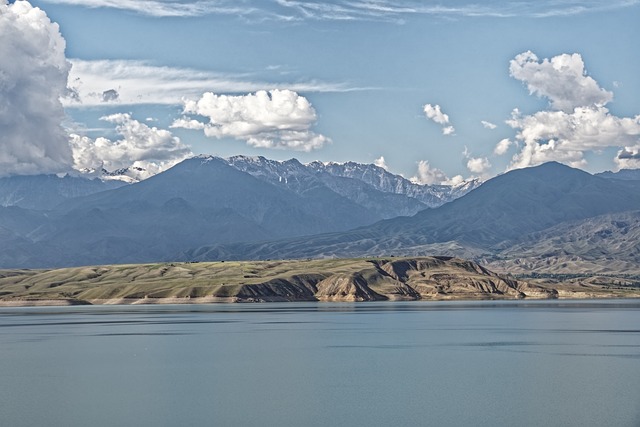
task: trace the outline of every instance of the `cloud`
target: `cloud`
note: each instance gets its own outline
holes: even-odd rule
[[[344,0],[324,1],[294,0],[243,0],[241,3],[235,0],[200,0],[186,2],[182,0],[42,0],[48,3],[73,5],[91,8],[112,8],[160,18],[167,17],[194,17],[214,14],[239,17],[246,21],[273,21],[296,22],[308,20],[320,20],[350,22],[363,21],[376,21],[402,23],[412,17],[429,16],[445,18],[467,17],[472,18],[514,18],[519,17],[542,18],[580,15],[634,7],[638,4],[637,0],[613,0],[608,2],[576,0],[542,0],[534,2],[498,2],[494,4],[462,1],[451,5],[444,3],[430,5],[418,0]]]
[[[497,128],[497,125],[494,124],[490,122],[482,120],[481,123],[482,124],[484,128],[490,129],[492,130]]]
[[[311,151],[331,142],[329,138],[315,133],[310,130],[317,120],[316,112],[307,99],[290,90],[275,90],[269,91],[259,91],[255,93],[239,96],[218,95],[210,92],[204,93],[199,100],[185,102],[184,117],[175,121],[171,127],[203,130],[206,136],[220,139],[229,137],[244,141],[253,147],[288,149],[303,151]],[[190,115],[205,118],[205,122],[198,120]]]
[[[534,53],[527,51],[516,56],[510,63],[510,75],[526,84],[530,93],[542,97],[549,98],[552,109],[570,112],[577,107],[591,105],[604,106],[613,99],[613,94],[601,88],[594,79],[586,75],[584,63],[580,54],[564,54],[540,61]]]
[[[640,143],[636,144],[638,145],[624,147],[618,151],[617,155],[614,160],[619,170],[620,169],[633,169],[640,168]]]
[[[592,105],[577,108],[571,113],[560,111],[540,111],[524,117],[517,109],[512,114],[512,118],[506,122],[513,128],[517,130],[516,139],[524,143],[522,150],[513,157],[511,168],[518,168],[530,166],[553,160],[564,162],[576,167],[583,167],[587,164],[584,158],[584,153],[590,151],[598,151],[605,148],[612,147],[630,146],[636,144],[640,136],[640,115],[633,118],[618,117],[610,113],[606,107]]]
[[[427,160],[422,160],[418,162],[418,167],[417,174],[409,180],[415,183],[423,185],[438,185],[449,180],[449,179],[443,171],[437,168],[433,168]]]
[[[469,158],[467,162],[467,168],[473,173],[480,175],[484,174],[491,168],[491,164],[487,158]]]
[[[103,102],[107,102],[114,101],[118,100],[119,96],[119,93],[114,89],[109,89],[111,90],[107,90],[102,93],[102,98]]]
[[[512,141],[507,138],[504,139],[498,142],[494,149],[494,154],[499,155],[505,155],[508,150],[513,143]]]
[[[374,165],[375,165],[384,169],[388,171],[388,165],[387,165],[384,157],[382,156],[380,157],[374,161]]]
[[[182,105],[184,99],[198,98],[202,93],[209,91],[220,93],[239,93],[252,92],[268,87],[278,89],[288,89],[301,92],[344,92],[371,89],[354,87],[343,83],[327,83],[315,81],[276,84],[262,81],[253,80],[247,75],[232,75],[185,68],[158,66],[145,61],[133,60],[89,60],[71,59],[72,67],[69,77],[69,86],[73,88],[73,95],[62,99],[66,107],[88,107],[99,106],[104,103],[104,93],[118,87],[118,97],[109,101],[124,105],[149,104]]]
[[[100,118],[105,121],[116,125],[116,131],[122,138],[114,141],[101,137],[94,140],[85,136],[74,134],[70,136],[75,169],[82,171],[100,171],[104,169],[110,172],[126,168],[141,168],[147,172],[140,178],[145,178],[168,168],[192,155],[191,150],[169,131],[152,127],[133,119],[130,114],[114,114]]]
[[[220,0],[203,0],[186,2],[175,0],[44,0],[49,3],[76,5],[91,8],[111,8],[136,12],[145,15],[157,17],[192,17],[213,14],[234,15],[238,16],[247,15],[253,13],[255,9],[248,7],[238,7],[236,2]]]
[[[65,41],[60,33],[58,25],[52,22],[42,10],[32,7],[26,0],[9,4],[0,0],[0,175],[19,174],[56,173],[69,171],[73,162],[71,150],[68,143],[66,134],[61,124],[66,117],[59,98],[67,93],[67,77],[70,66],[65,57]]]
[[[433,121],[438,124],[442,125],[442,131],[444,135],[451,135],[455,133],[455,129],[451,124],[450,126],[449,116],[441,111],[440,105],[435,105],[427,104],[423,106],[423,110],[427,118]]]
[[[640,115],[633,117],[619,117],[610,113],[605,105],[613,99],[613,94],[600,88],[596,81],[585,74],[583,61],[579,54],[569,55],[565,54],[541,61],[532,52],[526,52],[517,56],[511,63],[510,69],[512,76],[526,83],[531,94],[547,97],[550,101],[550,110],[539,111],[529,115],[522,114],[518,109],[514,109],[511,118],[506,123],[518,132],[515,137],[521,148],[513,157],[509,169],[527,167],[550,161],[559,161],[575,167],[586,167],[585,152],[598,152],[611,147],[633,147],[637,145],[640,137]],[[495,148],[495,154],[505,153],[509,145],[502,140]],[[621,150],[614,161],[619,164],[626,161],[623,152],[634,152],[626,149]]]

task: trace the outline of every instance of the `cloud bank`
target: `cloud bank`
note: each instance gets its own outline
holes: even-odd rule
[[[24,1],[9,4],[4,0],[0,0],[0,175],[17,174],[56,173],[70,171],[73,160],[66,133],[61,125],[66,115],[58,97],[67,92],[67,77],[70,65],[65,56],[65,41],[61,35],[57,24],[51,22],[44,12]]]
[[[601,88],[595,80],[586,74],[582,57],[578,54],[564,54],[540,61],[533,52],[524,52],[510,62],[510,74],[525,84],[531,93],[549,99],[550,109],[527,115],[522,114],[518,109],[514,109],[507,124],[517,131],[515,142],[519,147],[519,151],[515,154],[509,167],[511,169],[532,166],[549,161],[559,161],[575,167],[584,167],[587,163],[584,157],[586,152],[598,152],[611,147],[620,147],[618,154],[614,160],[619,167],[639,167],[640,163],[634,155],[640,148],[640,115],[633,117],[619,117],[614,115],[604,106],[613,99],[613,94]],[[504,140],[495,147],[494,152],[499,155],[506,153],[511,143]]]
[[[206,136],[219,139],[227,137],[245,141],[249,145],[262,148],[290,149],[302,151],[309,151],[320,148],[326,144],[331,142],[329,138],[311,131],[311,127],[315,124],[317,117],[314,109],[307,99],[290,90],[280,90],[276,89],[268,92],[263,90],[255,93],[239,96],[218,95],[211,92],[204,93],[198,101],[186,101],[184,108],[184,117],[175,121],[171,127],[203,130]]]
[[[443,135],[451,135],[455,133],[455,129],[451,124],[450,126],[449,116],[441,111],[441,107],[437,104],[435,105],[427,104],[423,106],[423,110],[427,118],[433,121],[438,124],[442,125],[442,129]]]

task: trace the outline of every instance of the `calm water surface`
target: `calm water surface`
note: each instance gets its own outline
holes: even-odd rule
[[[335,303],[240,304],[106,307],[0,308],[0,426],[384,426],[388,425],[481,426],[640,426],[640,300],[610,301]]]

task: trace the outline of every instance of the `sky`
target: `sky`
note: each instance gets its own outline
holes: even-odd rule
[[[162,171],[185,158],[199,154],[264,156],[276,160],[324,161],[374,163],[425,184],[454,183],[476,177],[486,179],[506,171],[554,160],[592,172],[640,167],[640,0],[541,0],[537,2],[444,0],[439,1],[357,0],[311,1],[283,0],[56,0],[0,1],[0,175],[112,170],[134,166],[144,170],[143,177]]]

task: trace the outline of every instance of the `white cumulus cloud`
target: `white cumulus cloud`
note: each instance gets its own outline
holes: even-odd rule
[[[184,117],[175,121],[172,126],[177,128],[202,129],[206,136],[220,139],[228,137],[243,141],[252,146],[266,148],[290,149],[304,151],[309,151],[320,148],[331,141],[328,137],[311,131],[311,127],[315,124],[317,117],[315,110],[307,99],[293,91],[276,89],[268,92],[263,90],[240,96],[218,95],[211,92],[204,93],[198,101],[192,100],[185,102]],[[199,118],[206,118],[203,123]]]
[[[512,141],[507,138],[506,138],[504,139],[503,139],[497,143],[494,149],[494,154],[499,155],[505,155],[508,150],[513,143]]]
[[[467,162],[467,167],[470,172],[481,175],[485,174],[491,167],[491,164],[487,158],[469,158]]]
[[[580,54],[562,54],[549,59],[540,60],[533,52],[527,51],[516,56],[510,63],[510,73],[512,77],[525,83],[531,94],[548,98],[553,109],[571,112],[574,108],[589,105],[605,105],[613,99],[613,94],[601,88],[595,80],[586,74],[584,62]]]
[[[450,123],[449,116],[442,112],[440,105],[436,104],[435,105],[427,104],[423,106],[423,110],[427,118],[433,121],[438,124],[442,125],[442,131],[444,135],[451,135],[455,133],[455,129]]]
[[[594,79],[586,75],[580,54],[565,54],[541,61],[531,52],[524,52],[511,61],[511,75],[526,83],[531,93],[549,98],[551,109],[524,115],[517,109],[513,110],[511,119],[507,120],[507,124],[517,131],[515,138],[521,148],[514,156],[509,169],[532,166],[549,161],[559,161],[575,167],[584,167],[588,164],[584,157],[587,152],[599,152],[607,148],[616,147],[621,149],[614,160],[618,165],[631,164],[635,160],[624,153],[633,153],[633,148],[640,143],[640,115],[633,117],[617,117],[604,106],[613,99],[613,94],[601,88]],[[502,140],[493,151],[497,154],[505,153],[511,144]]]
[[[427,160],[422,160],[418,162],[418,167],[417,174],[409,180],[415,183],[423,185],[437,185],[449,181],[449,179],[443,171],[437,168],[432,167]]]
[[[9,4],[5,0],[0,0],[0,175],[17,174],[54,173],[70,171],[73,160],[66,133],[61,125],[66,116],[59,98],[67,93],[67,78],[70,66],[65,56],[65,41],[61,35],[57,24],[51,22],[44,12],[24,0]]]
[[[595,105],[575,108],[570,114],[563,111],[540,111],[530,115],[522,115],[518,110],[514,110],[512,118],[506,122],[517,131],[516,138],[524,143],[523,149],[513,157],[512,168],[517,168],[530,166],[553,160],[564,162],[577,167],[585,165],[584,154],[589,151],[596,151],[610,147],[632,146],[637,143],[640,137],[640,115],[633,118],[618,117],[610,113],[607,108]]]
[[[100,171],[104,169],[110,172],[125,168],[136,168],[143,169],[146,173],[139,178],[145,178],[168,168],[192,155],[192,151],[168,130],[151,127],[132,118],[130,114],[112,114],[101,119],[116,125],[116,131],[122,138],[114,141],[101,137],[94,140],[85,136],[74,134],[70,136],[75,169],[83,171]]]

